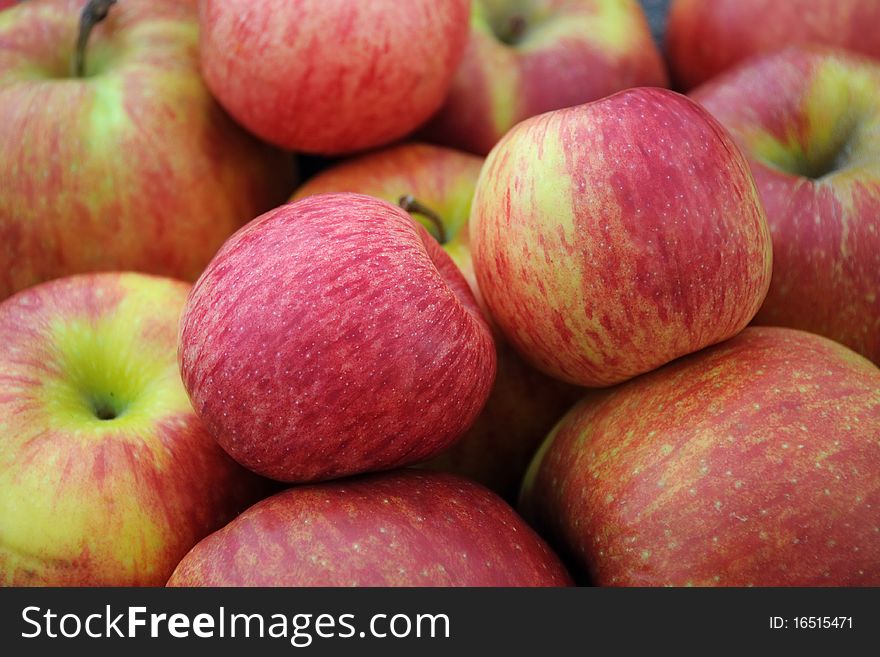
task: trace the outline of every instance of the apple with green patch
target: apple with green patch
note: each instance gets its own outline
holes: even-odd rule
[[[42,281],[74,273],[104,270],[135,270],[194,280],[222,242],[244,222],[282,201],[293,187],[293,160],[250,137],[234,124],[213,99],[200,76],[198,66],[198,24],[194,3],[175,0],[126,0],[111,7],[109,0],[28,0],[0,13],[0,175],[3,184],[0,207],[0,299]],[[86,16],[78,36],[81,12]]]
[[[724,124],[747,156],[765,208],[773,242],[774,268],[769,293],[754,321],[758,324],[797,328],[830,337],[880,364],[880,62],[820,47],[793,48],[752,61],[696,90],[692,96]]]
[[[539,452],[524,484],[521,509],[597,585],[638,586],[880,586],[880,369],[843,346],[817,335],[785,328],[749,327],[736,337],[607,391],[593,391],[560,422]]]
[[[265,483],[233,462],[219,447],[195,415],[182,384],[176,361],[178,319],[190,286],[182,282],[138,274],[103,273],[68,277],[30,288],[0,303],[0,498],[0,586],[130,586],[163,584],[182,556],[204,536],[222,526],[268,490]]]
[[[472,4],[470,39],[443,107],[421,134],[431,141],[485,155],[510,128],[523,119],[549,111],[588,102],[633,86],[667,86],[668,82],[662,58],[653,40],[643,11],[637,0],[474,0]]]
[[[473,270],[467,226],[474,189],[483,160],[471,154],[431,145],[412,143],[393,147],[341,163],[318,174],[297,190],[292,200],[319,193],[336,192],[354,192],[368,194],[403,206],[434,235],[464,275],[477,299],[481,301]],[[513,499],[526,468],[537,446],[552,426],[582,393],[580,389],[547,377],[523,361],[496,330],[497,374],[488,401],[472,427],[446,451],[422,465],[464,475],[483,483],[508,499]]]
[[[513,128],[488,156],[477,185],[469,224],[477,282],[495,321],[518,352],[545,373],[584,386],[608,386],[653,369],[680,356],[732,337],[749,323],[765,297],[771,274],[770,234],[748,164],[727,132],[703,108],[685,97],[667,90],[639,88],[618,93],[603,100],[534,117]]]
[[[768,54],[791,45],[812,43],[849,50],[880,60],[880,3],[871,0],[675,0],[670,9],[666,34],[666,52],[674,79],[684,89],[688,90],[708,81],[725,71],[755,56]]]

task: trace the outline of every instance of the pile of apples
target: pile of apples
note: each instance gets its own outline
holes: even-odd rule
[[[636,0],[22,0],[0,14],[0,585],[235,586],[880,585],[880,39],[880,4],[871,0],[674,0],[669,14],[664,62]]]

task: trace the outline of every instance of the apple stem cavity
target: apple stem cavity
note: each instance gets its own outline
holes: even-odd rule
[[[437,240],[441,245],[446,243],[447,237],[443,223],[439,215],[434,211],[419,201],[410,193],[399,198],[398,205],[404,210],[412,214],[418,214],[428,219],[435,230]]]
[[[526,32],[527,24],[525,17],[519,14],[514,14],[507,22],[506,28],[500,36],[501,41],[508,45],[516,45],[521,41]]]
[[[73,76],[79,78],[85,77],[85,51],[93,27],[105,19],[111,8],[118,0],[89,0],[80,16],[78,36],[75,49],[73,64]]]

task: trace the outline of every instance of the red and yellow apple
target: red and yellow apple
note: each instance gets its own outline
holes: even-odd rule
[[[495,376],[496,358],[491,333],[462,274],[434,239],[401,209],[377,198],[355,194],[319,194],[276,209],[252,221],[224,245],[193,288],[181,321],[179,359],[184,382],[197,412],[227,452],[246,467],[271,478],[294,482],[314,481],[416,463],[440,453],[466,431],[484,406]]]
[[[25,290],[0,304],[0,488],[0,585],[25,586],[130,586],[163,584],[183,555],[203,537],[222,526],[267,490],[265,483],[233,462],[217,445],[196,416],[182,386],[176,359],[178,319],[190,286],[182,282],[137,274],[104,273],[63,278]]]
[[[173,0],[127,0],[114,6],[106,19],[94,29],[86,45],[84,75],[71,73],[82,0],[29,0],[0,13],[0,196],[0,299],[38,282],[74,273],[108,270],[135,270],[194,280],[223,241],[245,222],[283,200],[292,188],[293,161],[242,132],[224,113],[203,84],[198,69],[198,23],[194,5]]]
[[[564,586],[571,582],[563,566],[538,535],[504,502],[488,490],[468,480],[448,474],[407,470],[340,481],[295,487],[260,502],[219,531],[204,539],[181,561],[168,582],[169,586]]]
[[[636,0],[473,0],[469,41],[443,107],[424,130],[424,136],[445,145],[485,155],[510,128],[523,119],[552,110],[585,103],[633,86],[667,86],[668,82],[662,58],[653,40],[642,8]]]
[[[437,146],[413,143],[396,146],[344,162],[321,172],[297,190],[293,198],[298,199],[318,193],[353,192],[368,194],[395,203],[405,196],[415,200],[416,208],[429,212],[430,219],[417,211],[411,212],[438,240],[464,275],[477,299],[481,302],[473,270],[467,227],[473,193],[483,160],[477,156]],[[553,425],[581,394],[580,389],[548,377],[526,364],[495,330],[497,357],[497,375],[486,406],[465,435],[441,454],[422,465],[467,476],[489,487],[508,499],[513,499],[526,468],[535,450]]]
[[[765,208],[773,243],[774,270],[768,295],[754,323],[798,328],[830,337],[880,364],[880,62],[819,47],[789,49],[754,60],[696,90],[692,96],[725,125],[748,158]]]
[[[666,33],[666,50],[674,79],[684,89],[691,89],[751,57],[772,52],[790,45],[812,43],[847,49],[880,59],[880,3],[871,0],[674,0],[670,10]]]
[[[734,338],[607,391],[593,391],[558,424],[534,461],[524,486],[522,502],[524,513],[599,585],[671,586],[878,586],[880,576],[880,370],[861,356],[821,336],[785,328],[750,327]]]
[[[366,2],[339,0],[201,0],[200,8],[202,72],[209,87],[230,114],[250,131],[269,142],[292,150],[323,154],[346,153],[383,145],[406,135],[428,119],[442,104],[464,49],[468,31],[469,0],[370,0]]]
[[[666,90],[641,88],[622,92],[601,101],[549,113],[524,121],[509,132],[488,156],[477,185],[469,224],[477,282],[493,317],[514,347],[543,372],[569,382],[586,386],[608,386],[653,369],[680,356],[732,337],[749,323],[765,297],[771,274],[770,234],[748,164],[726,131],[701,107],[685,97]]]

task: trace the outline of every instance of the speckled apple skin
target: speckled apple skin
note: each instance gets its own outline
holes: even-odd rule
[[[285,205],[254,220],[226,243],[193,288],[182,319],[179,359],[184,382],[197,411],[223,447],[244,466],[275,479],[303,482],[401,466],[433,456],[456,440],[476,418],[485,403],[495,375],[496,358],[492,336],[461,273],[435,240],[402,210],[376,198],[355,194],[322,194]]]
[[[262,139],[291,150],[325,154],[340,154],[383,145],[406,135],[430,117],[442,104],[467,41],[470,0],[371,0],[364,2],[341,0],[204,0],[199,3],[202,71],[209,88],[235,119]]]
[[[472,207],[470,233],[476,277],[487,306],[512,345],[541,370],[563,380],[583,386],[606,386],[651,370],[671,360],[733,336],[748,324],[764,299],[770,280],[772,255],[769,230],[747,162],[723,128],[693,101],[667,90],[641,88],[622,92],[597,102],[544,114],[520,123],[491,151],[481,173]]]
[[[859,586],[880,584],[880,370],[866,359],[823,337],[786,328],[750,327],[734,338],[607,391],[596,391],[572,410],[555,429],[534,462],[524,488],[522,508],[527,517],[546,530],[601,585]]]
[[[267,483],[233,462],[213,440],[195,414],[181,382],[176,360],[178,319],[190,286],[175,280],[130,273],[103,273],[66,277],[30,288],[0,303],[0,586],[162,586],[187,550],[268,492]],[[118,418],[107,421],[95,418],[87,400],[88,390],[78,388],[79,378],[104,378],[111,394],[138,393],[127,398],[129,405]]]
[[[406,470],[340,481],[292,488],[256,504],[221,530],[203,540],[179,563],[167,586],[567,586],[571,583],[564,567],[540,537],[499,497],[474,482],[448,474]]]
[[[880,62],[824,48],[790,48],[748,63],[696,90],[692,95],[727,127],[749,160],[766,212],[773,242],[774,272],[767,298],[755,318],[755,323],[796,328],[824,335],[854,349],[876,363],[880,363]],[[820,177],[811,177],[779,168],[778,158],[799,159],[799,152],[818,159],[837,156],[836,169]]]
[[[755,56],[772,52],[792,44],[815,43],[850,50],[880,59],[880,40],[876,37],[880,28],[880,3],[870,0],[675,0],[670,9],[666,37],[666,50],[673,77],[682,88],[688,90]],[[749,97],[741,97],[743,103]]]

